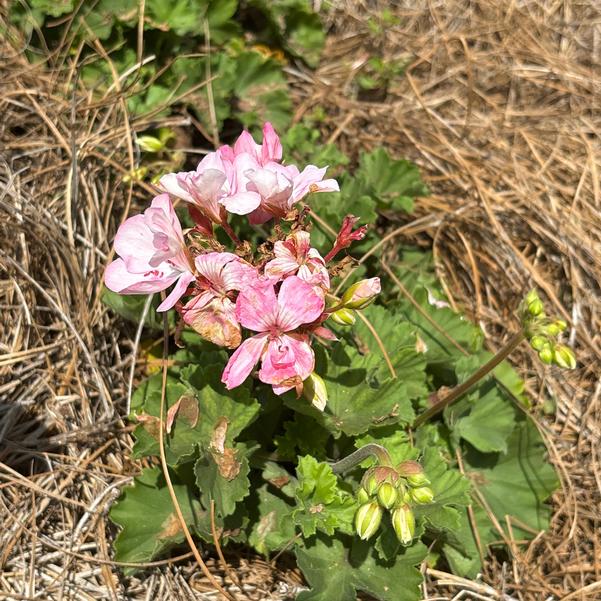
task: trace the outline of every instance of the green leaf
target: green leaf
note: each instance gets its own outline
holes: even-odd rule
[[[548,528],[551,509],[545,502],[558,486],[558,479],[554,469],[546,459],[546,449],[537,428],[528,420],[524,419],[517,424],[507,443],[507,453],[484,454],[472,448],[464,456],[465,469],[472,481],[474,487],[478,489],[501,524],[506,524],[506,516],[511,516],[519,520],[511,523],[515,539],[532,537],[534,533]],[[525,524],[527,529],[520,527],[520,523]]]
[[[353,496],[347,492],[339,489],[337,479],[328,464],[319,462],[311,456],[300,457],[297,470],[298,484],[295,493],[298,504],[292,515],[294,522],[299,525],[305,537],[314,535],[318,529],[332,535],[337,528],[349,533],[353,531],[352,523],[357,504]]]
[[[417,166],[409,161],[392,159],[384,148],[378,148],[371,152],[362,154],[360,158],[360,164],[355,176],[359,181],[363,194],[368,194],[376,199],[378,210],[398,210],[409,212],[413,209],[413,197],[427,195],[429,191],[422,180]]]
[[[419,287],[413,291],[413,296],[423,311],[418,311],[412,303],[404,298],[400,299],[399,308],[401,315],[415,326],[420,338],[425,342],[427,349],[424,355],[427,363],[447,363],[451,360],[455,360],[465,355],[451,342],[453,341],[468,352],[474,353],[481,349],[483,338],[481,329],[468,322],[464,317],[445,307],[437,307],[429,302],[427,288]],[[423,316],[424,311],[428,317]]]
[[[292,506],[267,490],[267,484],[258,489],[258,515],[253,524],[249,539],[249,543],[260,553],[266,556],[269,552],[279,550],[291,542],[295,535],[294,527],[291,517]]]
[[[438,530],[457,530],[460,526],[460,512],[456,509],[467,506],[470,502],[469,492],[470,488],[469,481],[456,469],[450,467],[441,455],[440,449],[430,446],[424,449],[421,461],[425,472],[431,483],[431,487],[434,493],[434,502],[426,505],[417,505],[414,509],[417,518],[424,518],[431,528]]]
[[[275,437],[275,442],[278,449],[278,453],[280,460],[286,460],[291,461],[296,459],[297,455],[302,454],[309,454],[319,460],[323,460],[326,458],[325,447],[330,434],[327,430],[319,426],[311,417],[296,412],[293,421],[288,421],[284,423],[285,434]]]
[[[466,510],[460,511],[458,529],[444,533],[442,551],[454,574],[464,577],[473,578],[481,571],[482,565],[480,554],[473,532],[473,528]],[[478,530],[479,540],[482,550],[482,554],[486,556],[489,544],[495,540],[495,533],[492,528],[490,518],[483,509],[475,505],[472,508],[475,526]]]
[[[419,587],[422,581],[421,573],[415,566],[426,558],[427,550],[423,544],[417,543],[405,549],[391,562],[384,562],[379,559],[371,543],[356,539],[351,542],[346,538],[333,538],[320,535],[306,542],[305,547],[296,547],[296,555],[298,564],[312,590],[301,592],[297,597],[297,601],[356,601],[358,591],[363,591],[381,601],[418,601],[421,597]]]
[[[196,483],[201,492],[201,498],[205,507],[209,507],[212,499],[215,503],[216,513],[222,517],[230,516],[235,512],[237,503],[248,496],[250,487],[248,476],[250,469],[248,456],[257,448],[243,443],[237,443],[232,448],[226,449],[226,453],[206,452],[197,460],[195,465]]]
[[[503,390],[493,382],[489,381],[480,385],[475,393],[471,394],[469,398],[469,411],[466,416],[458,417],[454,406],[449,406],[445,412],[445,418],[454,435],[465,439],[480,451],[485,452],[507,451],[507,440],[515,427],[515,412],[510,400],[506,398]]]
[[[220,381],[220,376],[222,368],[221,364],[200,366],[192,364],[180,369],[181,381],[173,377],[168,378],[166,390],[166,409],[172,408],[180,400],[180,408],[175,414],[172,430],[165,437],[165,451],[167,462],[172,466],[191,459],[197,451],[197,447],[208,450],[218,429],[222,427],[225,431],[224,446],[229,447],[242,430],[252,423],[259,413],[259,403],[250,396],[249,390],[245,385],[228,392]],[[160,412],[162,374],[156,374],[144,382],[132,397],[132,408],[137,416],[144,415],[146,420],[134,431],[137,440],[134,449],[134,456],[139,457],[159,454],[157,422]]]
[[[101,298],[102,302],[120,316],[131,322],[138,324],[142,315],[144,306],[148,297],[145,295],[122,295],[112,291],[104,286],[102,292]],[[163,326],[163,319],[161,314],[157,314],[156,309],[160,303],[160,299],[159,295],[155,295],[148,312],[145,321],[145,327],[155,330],[162,330]]]
[[[115,560],[126,562],[144,562],[151,561],[171,547],[184,541],[184,535],[160,468],[147,468],[134,479],[133,485],[124,488],[120,498],[111,509],[109,515],[110,519],[121,528],[114,543],[115,551]],[[185,521],[190,528],[194,527],[206,517],[189,487],[174,481],[173,488]],[[132,573],[135,569],[125,567],[125,573]]]
[[[284,401],[295,410],[312,416],[316,421],[329,430],[337,437],[342,433],[349,435],[357,435],[365,432],[369,429],[394,423],[407,424],[413,420],[414,413],[407,387],[400,377],[393,380],[379,353],[369,353],[364,356],[350,346],[338,343],[333,348],[327,361],[321,352],[315,353],[318,357],[316,370],[324,379],[328,392],[328,402],[324,412],[317,411],[305,399],[296,399],[293,394],[285,394]],[[414,363],[416,353],[410,349],[401,349],[391,357],[393,365],[403,372],[403,364]]]

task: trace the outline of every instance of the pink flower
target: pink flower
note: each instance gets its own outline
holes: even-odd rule
[[[195,296],[185,305],[181,311],[185,323],[189,325],[206,339],[218,345],[236,349],[241,343],[241,329],[235,314],[235,304],[231,298],[231,292],[240,290],[244,287],[252,284],[258,277],[255,268],[232,253],[211,252],[196,257],[195,262],[196,268],[200,276],[197,281],[197,287],[201,292]]]
[[[120,257],[109,265],[105,273],[105,283],[110,290],[123,294],[148,294],[164,290],[176,282],[176,285],[170,294],[158,307],[158,312],[170,309],[185,293],[189,284],[194,278],[192,265],[186,249],[181,226],[167,194],[161,194],[153,199],[151,206],[144,213],[129,218],[119,227],[114,244],[116,252]]]
[[[236,302],[236,316],[241,325],[258,333],[244,341],[231,357],[223,373],[222,380],[228,389],[238,386],[248,377],[257,363],[262,360],[259,378],[262,382],[272,385],[275,393],[280,394],[298,385],[310,375],[314,367],[314,355],[309,342],[309,335],[294,331],[301,326],[315,322],[322,314],[325,306],[323,296],[317,293],[314,287],[296,276],[290,276],[284,280],[277,295],[272,283],[250,286],[241,291]]]
[[[274,245],[275,258],[265,265],[265,276],[278,280],[290,275],[296,275],[309,283],[322,286],[326,289],[330,289],[330,278],[324,260],[316,249],[310,246],[310,236],[308,232],[299,230],[288,236],[285,241],[277,241]]]
[[[233,175],[233,168],[231,163],[228,159],[223,157],[221,151],[208,153],[201,161],[195,171],[175,173],[170,173],[160,178],[159,185],[167,192],[173,196],[181,199],[197,207],[200,212],[214,223],[219,224],[224,221],[225,214],[220,201],[231,193],[231,187]]]
[[[327,168],[318,168],[309,164],[301,174],[295,165],[284,166],[280,164],[282,153],[282,147],[279,139],[270,123],[266,123],[263,129],[263,145],[256,144],[250,134],[246,130],[241,134],[233,148],[223,146],[220,150],[223,156],[228,158],[233,164],[232,193],[223,198],[222,203],[229,212],[244,215],[248,214],[250,222],[254,224],[263,224],[273,217],[284,218],[291,211],[294,205],[311,192],[340,190],[337,183],[334,179],[323,180]]]

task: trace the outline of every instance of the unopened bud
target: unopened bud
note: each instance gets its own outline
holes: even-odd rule
[[[417,461],[411,460],[405,460],[397,466],[397,470],[400,476],[405,477],[408,483],[413,487],[425,486],[431,483],[425,475],[422,466]]]
[[[415,531],[415,518],[411,509],[408,505],[404,504],[394,510],[392,514],[392,522],[394,530],[399,541],[404,544],[408,544],[412,541]]]
[[[553,337],[556,337],[567,328],[567,323],[562,320],[557,320],[547,325],[545,329],[547,334]]]
[[[346,308],[342,308],[330,314],[330,318],[336,323],[340,325],[346,326],[350,326],[355,324],[356,320],[355,313],[351,310]]]
[[[346,308],[359,310],[368,306],[381,291],[380,279],[377,277],[363,280],[352,285],[346,290],[341,299],[341,304]]]
[[[368,540],[378,529],[381,522],[383,511],[377,502],[373,501],[360,506],[355,517],[355,528],[358,535],[362,540]]]
[[[554,362],[554,354],[553,350],[549,344],[547,343],[538,353],[540,360],[544,363],[549,365]]]
[[[360,487],[357,493],[357,498],[358,502],[362,505],[370,501],[370,496],[366,490],[362,487]]]
[[[528,304],[528,311],[531,315],[535,317],[539,316],[543,313],[544,309],[543,304],[541,300],[537,298]]]
[[[434,498],[434,494],[431,488],[427,487],[419,487],[411,490],[411,496],[414,501],[419,504],[427,504],[432,502]]]
[[[547,338],[543,336],[538,335],[534,335],[530,340],[530,344],[533,349],[537,351],[539,351],[543,349],[548,343]]]
[[[571,348],[565,345],[556,345],[554,349],[554,359],[557,366],[567,369],[572,369],[576,368],[576,358],[574,353]]]
[[[398,498],[398,493],[394,485],[388,482],[384,482],[379,488],[377,493],[378,499],[380,503],[384,508],[389,509],[394,506]]]
[[[155,153],[159,152],[164,149],[164,142],[157,138],[153,136],[147,135],[137,136],[136,142],[140,148],[142,150],[146,152]]]
[[[379,487],[379,483],[376,478],[372,475],[368,475],[368,477],[363,479],[363,488],[367,491],[368,495],[372,496],[376,495]]]
[[[303,394],[312,404],[314,406],[321,411],[324,411],[328,398],[327,389],[324,380],[317,374],[313,371],[303,383]]]

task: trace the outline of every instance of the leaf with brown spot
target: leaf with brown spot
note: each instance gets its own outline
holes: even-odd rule
[[[225,451],[225,443],[229,421],[225,416],[221,416],[217,421],[214,427],[212,437],[211,436],[210,448],[218,453],[223,454]]]
[[[237,454],[236,450],[232,448],[225,448],[223,453],[217,453],[213,452],[212,454],[220,474],[228,481],[234,480],[240,472],[241,464],[236,458]]]

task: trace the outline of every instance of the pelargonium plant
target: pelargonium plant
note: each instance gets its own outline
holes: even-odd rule
[[[573,368],[576,360],[568,346],[555,342],[567,324],[546,317],[540,299],[533,290],[521,306],[522,328],[495,357],[485,357],[476,329],[427,293],[417,292],[412,304],[402,305],[388,292],[378,305],[382,292],[378,275],[356,267],[348,253],[366,237],[367,225],[341,212],[338,230],[327,247],[312,242],[315,194],[339,192],[338,182],[326,178],[326,167],[292,165],[284,161],[281,141],[267,122],[260,145],[245,131],[232,146],[223,146],[205,156],[194,171],[164,174],[158,181],[160,191],[143,213],[129,218],[119,227],[114,244],[117,257],[106,269],[105,283],[110,290],[125,295],[162,293],[158,312],[174,311],[177,323],[165,321],[165,354],[171,326],[177,350],[163,362],[162,372],[145,379],[133,396],[131,418],[136,422],[134,458],[159,457],[161,467],[146,467],[111,510],[111,517],[121,528],[115,544],[117,560],[127,562],[127,569],[156,557],[187,539],[204,571],[193,537],[218,546],[242,542],[264,555],[294,553],[309,585],[298,598],[350,601],[362,590],[379,599],[417,599],[421,575],[417,563],[440,561],[460,575],[474,576],[489,544],[496,540],[498,520],[515,514],[514,536],[526,538],[545,526],[549,514],[543,502],[557,484],[537,432],[514,403],[525,402],[520,380],[502,360],[526,338],[545,362]],[[437,337],[430,324],[439,321],[451,329],[463,354]],[[470,507],[470,480],[477,483],[484,506]],[[515,484],[515,498],[505,498],[508,473]],[[502,517],[487,522],[487,512]],[[228,598],[233,594],[214,583]]]

